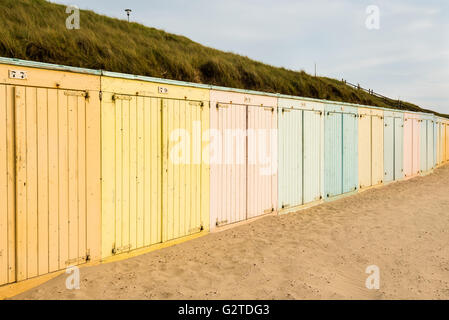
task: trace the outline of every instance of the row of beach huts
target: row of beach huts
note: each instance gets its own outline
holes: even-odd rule
[[[65,269],[69,266],[88,264],[160,244],[170,244],[264,215],[286,213],[375,187],[429,173],[449,160],[449,119],[427,114],[227,88],[4,58],[0,58],[0,286],[42,276]]]

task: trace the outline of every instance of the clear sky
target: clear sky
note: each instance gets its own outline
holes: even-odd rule
[[[126,19],[125,7],[132,9],[131,20],[142,24],[185,36],[199,43],[222,50],[234,52],[273,65],[314,73],[314,62],[318,67],[318,74],[339,79],[344,79],[393,98],[400,98],[437,111],[449,114],[449,0],[269,0],[166,0],[162,1],[142,0],[115,1],[111,0],[57,0],[52,2],[77,5],[80,9],[88,9],[113,17]],[[369,5],[376,5],[379,10],[379,29],[367,29],[366,22],[372,12],[366,13]]]

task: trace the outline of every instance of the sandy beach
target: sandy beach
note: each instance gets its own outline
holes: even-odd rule
[[[15,299],[449,299],[449,164],[436,170],[433,174],[369,190],[357,195],[327,203],[292,214],[266,217],[238,227],[199,238],[195,240],[126,260],[92,267],[81,268],[81,290],[69,290],[65,288],[66,274],[62,275],[38,287],[19,295]],[[370,264],[380,267],[380,290],[369,290],[364,286],[368,275],[364,272]]]

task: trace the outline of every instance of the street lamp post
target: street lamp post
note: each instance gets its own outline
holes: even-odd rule
[[[128,24],[129,22],[130,13],[133,11],[130,9],[125,9],[125,10],[127,14],[128,20]]]

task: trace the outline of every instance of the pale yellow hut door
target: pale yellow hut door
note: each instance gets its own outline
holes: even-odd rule
[[[87,244],[87,205],[88,189],[86,185],[88,161],[86,155],[86,111],[88,98],[86,92],[43,88],[18,86],[14,88],[15,158],[16,189],[15,194],[15,253],[16,282],[63,269],[71,265],[78,265],[86,262],[90,255]]]

